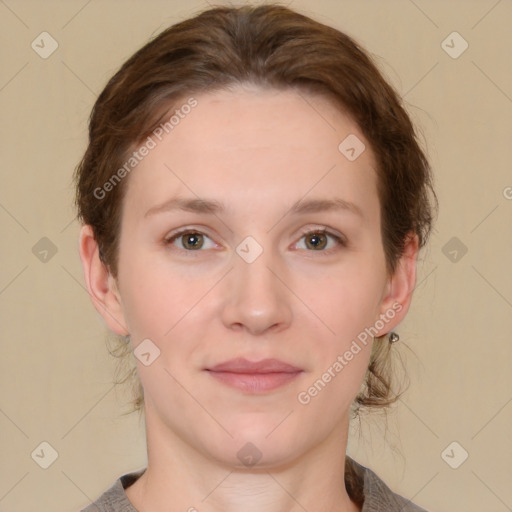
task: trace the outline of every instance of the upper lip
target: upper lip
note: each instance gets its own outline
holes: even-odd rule
[[[266,359],[256,362],[252,362],[244,358],[237,358],[216,365],[207,369],[207,370],[217,372],[225,372],[245,374],[285,373],[296,373],[302,371],[302,369],[286,363],[277,359]]]

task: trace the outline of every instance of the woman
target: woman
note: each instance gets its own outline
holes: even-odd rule
[[[87,510],[137,511],[297,511],[417,511],[422,509],[392,492],[378,476],[346,455],[349,419],[361,407],[384,407],[394,401],[389,364],[396,328],[408,311],[416,279],[416,260],[430,233],[435,198],[429,164],[416,139],[413,126],[398,97],[363,50],[346,35],[279,5],[214,9],[170,27],[130,58],[109,82],[95,104],[91,117],[89,146],[76,172],[78,213],[83,224],[79,245],[85,280],[93,303],[109,327],[134,354],[141,386],[135,402],[145,413],[148,454],[147,469],[123,476]]]

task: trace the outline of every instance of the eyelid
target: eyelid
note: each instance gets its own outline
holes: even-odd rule
[[[346,242],[346,237],[342,233],[328,227],[324,225],[319,224],[317,225],[313,225],[313,227],[304,227],[299,233],[301,237],[308,234],[321,233],[331,236],[335,238],[339,238],[342,241]]]

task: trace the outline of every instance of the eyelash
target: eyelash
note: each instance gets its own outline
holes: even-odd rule
[[[340,247],[347,247],[347,243],[344,237],[336,234],[323,227],[320,228],[310,229],[301,232],[299,240],[309,235],[319,234],[328,236],[335,240]],[[187,234],[198,234],[210,238],[208,235],[198,230],[187,228],[183,229],[170,235],[164,239],[164,245],[167,246],[171,245],[174,241]],[[305,250],[308,252],[314,252],[319,253],[323,256],[329,256],[335,248],[331,248],[326,250]],[[187,253],[193,253],[189,256],[198,256],[194,253],[202,252],[202,249],[196,250],[178,249]]]

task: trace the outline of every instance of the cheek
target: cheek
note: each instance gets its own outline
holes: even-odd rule
[[[310,352],[314,368],[306,388],[302,390],[304,400],[298,402],[311,404],[313,409],[320,414],[326,408],[338,416],[348,409],[359,390],[367,370],[371,353],[372,337],[367,331],[378,319],[378,307],[382,292],[382,277],[379,264],[372,267],[364,263],[364,258],[360,258],[357,264],[341,268],[330,273],[329,277],[317,281],[317,287],[311,288],[305,281],[300,289],[305,303],[312,304],[311,308],[319,318],[310,325],[305,320],[304,325],[310,339],[314,340],[315,350]],[[307,348],[311,349],[310,343]]]
[[[366,328],[372,326],[378,317],[379,305],[384,285],[381,275],[369,266],[361,263],[334,269],[322,276],[309,277],[301,278],[296,284],[297,295],[302,298],[304,303],[310,306],[312,311],[317,316],[318,322],[314,322],[316,329],[319,322],[325,334],[322,339],[330,338],[337,340],[338,348],[342,347]]]
[[[158,339],[162,339],[179,324],[194,307],[205,293],[208,288],[204,282],[192,279],[187,279],[183,274],[169,266],[163,266],[154,261],[146,261],[142,256],[132,253],[129,261],[125,261],[119,276],[122,285],[123,309],[127,324],[132,332],[144,337],[149,337],[153,336]]]

